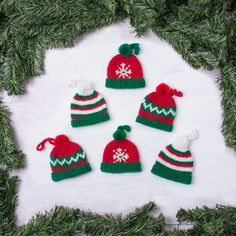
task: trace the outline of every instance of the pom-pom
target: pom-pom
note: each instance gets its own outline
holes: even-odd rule
[[[193,140],[197,138],[198,136],[198,134],[197,130],[193,130],[192,132],[187,135],[187,137],[191,140]]]
[[[123,44],[120,46],[118,50],[120,54],[126,57],[129,57],[132,53],[133,49],[129,44],[125,43],[126,44]]]
[[[91,83],[87,81],[78,81],[78,94],[86,96],[87,95],[91,94],[91,93],[93,89],[92,87],[93,87]]]
[[[124,140],[126,137],[126,132],[124,131],[130,132],[131,128],[130,126],[126,125],[122,126],[119,126],[115,132],[114,131],[113,138],[116,140]]]
[[[156,92],[159,94],[157,95],[168,96],[170,95],[170,88],[167,84],[163,83],[162,83],[156,87]]]
[[[56,146],[61,145],[63,145],[71,141],[69,139],[66,135],[63,134],[62,135],[58,135],[55,139],[55,144]]]

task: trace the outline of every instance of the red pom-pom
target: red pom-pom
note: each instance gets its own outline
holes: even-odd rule
[[[167,84],[163,83],[162,83],[156,87],[156,91],[158,94],[159,95],[166,96],[170,95],[170,88]]]
[[[59,145],[63,145],[69,142],[70,142],[70,141],[68,137],[66,135],[62,134],[63,135],[58,135],[55,139],[55,146]]]

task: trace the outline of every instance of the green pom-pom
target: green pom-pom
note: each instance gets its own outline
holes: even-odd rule
[[[120,46],[118,50],[120,54],[126,57],[129,57],[132,53],[133,49],[129,44],[125,43],[126,44],[123,44]]]
[[[116,140],[124,140],[126,137],[126,133],[125,131],[129,132],[131,131],[131,127],[127,125],[123,125],[125,126],[119,126],[115,132],[114,131],[113,138]]]
[[[135,54],[138,55],[140,51],[140,47],[138,43],[135,43],[130,45],[133,49]]]

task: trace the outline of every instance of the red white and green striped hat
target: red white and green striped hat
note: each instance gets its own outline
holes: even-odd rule
[[[136,119],[136,122],[138,122],[144,125],[155,128],[171,132],[173,128],[173,123],[176,113],[176,104],[173,98],[171,97],[174,95],[179,97],[183,96],[182,92],[175,90],[177,89],[171,89],[167,84],[161,83],[163,84],[158,85],[155,92],[153,92],[146,96],[143,101],[140,108],[139,113]]]
[[[110,118],[109,116],[107,107],[106,102],[102,96],[96,91],[88,87],[89,88],[83,88],[80,92],[76,93],[71,104],[71,123],[72,127],[77,127],[91,125],[109,120]]]
[[[38,145],[36,149],[39,151],[43,151],[46,141],[55,146],[54,147],[51,152],[50,157],[50,164],[52,172],[51,177],[53,181],[58,181],[69,178],[81,175],[91,171],[91,167],[87,161],[86,155],[83,149],[76,143],[70,141],[66,135],[58,135],[55,139],[51,138],[46,138],[40,143]]]
[[[198,135],[196,131],[193,131],[192,133],[186,136],[182,136],[178,137],[174,143],[167,146],[159,153],[156,161],[151,171],[154,174],[166,179],[185,184],[191,184],[192,180],[193,162],[192,155],[189,149],[190,140],[196,139]]]
[[[139,154],[136,145],[134,144],[130,141],[126,139],[126,131],[130,132],[129,131],[131,130],[130,126],[126,125],[122,126],[119,126],[113,135],[114,140],[108,143],[104,150],[103,156],[103,160],[101,164],[101,171],[109,173],[117,173],[136,172],[140,172],[141,170],[141,164],[139,158]]]

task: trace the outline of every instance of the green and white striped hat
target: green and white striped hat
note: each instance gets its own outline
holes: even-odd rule
[[[89,87],[80,88],[80,92],[76,93],[74,97],[73,98],[70,108],[71,108],[71,123],[72,127],[77,127],[91,125],[109,120],[110,119],[106,103],[103,97],[96,91],[92,89],[88,86]]]
[[[189,144],[191,140],[195,139],[198,135],[197,131],[193,131],[189,135],[183,136],[178,137],[173,144],[166,146],[164,150],[160,151],[158,155],[157,159],[151,171],[154,174],[172,181],[178,182],[186,184],[191,184],[192,180],[193,162],[192,155],[189,149]]]

